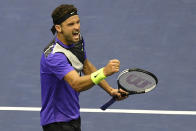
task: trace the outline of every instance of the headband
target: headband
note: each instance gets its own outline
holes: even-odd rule
[[[54,35],[56,31],[55,26],[55,25],[59,25],[60,24],[64,21],[68,19],[70,17],[75,15],[79,15],[77,13],[77,11],[73,11],[71,12],[66,14],[60,18],[56,20],[53,19],[53,24],[54,24],[51,29],[51,30],[53,34]]]

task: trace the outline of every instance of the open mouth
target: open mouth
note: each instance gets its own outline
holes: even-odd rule
[[[80,32],[78,31],[73,31],[72,34],[74,37],[79,37]]]

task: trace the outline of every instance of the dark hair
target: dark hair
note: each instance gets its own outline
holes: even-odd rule
[[[65,15],[74,11],[75,12],[77,12],[77,8],[75,7],[73,6],[75,5],[63,4],[59,6],[53,11],[51,16],[53,20],[53,24],[56,20],[57,21]]]

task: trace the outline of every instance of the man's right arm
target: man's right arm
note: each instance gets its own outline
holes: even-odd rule
[[[91,75],[79,76],[79,74],[74,70],[71,71],[64,76],[64,80],[69,83],[72,88],[78,92],[84,91],[90,89],[94,84],[92,80],[91,79]],[[109,76],[119,71],[119,67],[120,63],[118,60],[110,60],[106,66],[104,67],[103,71],[105,76]]]
[[[90,89],[92,86],[93,88],[94,83],[92,82],[91,77],[90,75],[83,76],[79,76],[78,72],[74,70],[71,71],[64,76],[64,80],[69,83],[69,84],[72,88],[78,92],[84,91]]]

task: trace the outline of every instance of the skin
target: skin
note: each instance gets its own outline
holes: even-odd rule
[[[72,45],[73,43],[77,43],[80,39],[80,33],[79,35],[80,29],[80,20],[78,15],[74,15],[65,20],[61,25],[55,25],[55,27],[57,31],[57,38],[61,41],[66,45]],[[90,74],[96,71],[97,70],[95,66],[87,59],[86,59],[84,63],[84,66],[83,71],[85,75],[84,76],[80,76],[75,70],[71,71],[66,75],[64,76],[64,80],[68,82],[72,88],[78,92],[84,91],[89,89],[93,87],[94,85],[94,83],[92,82]],[[121,96],[122,93],[128,94],[128,93],[122,90],[115,89],[110,86],[105,80],[102,80],[99,84],[99,86],[105,90],[106,92],[112,96],[117,96],[117,99],[120,100],[127,98],[127,96]],[[114,60],[110,60],[104,68],[103,71],[105,76],[109,76],[119,71],[120,65],[120,61],[116,59],[112,59]]]

